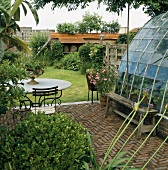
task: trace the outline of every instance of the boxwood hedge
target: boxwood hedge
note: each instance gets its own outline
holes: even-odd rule
[[[37,115],[30,113],[27,118],[16,125],[14,129],[8,132],[5,138],[1,138],[0,143],[0,169],[9,169],[6,167],[11,167],[11,169],[16,170],[28,170],[26,169],[33,170],[74,170],[83,169],[82,161],[85,160],[85,161],[89,160],[89,151],[91,148],[88,141],[87,134],[87,130],[83,127],[67,114],[63,113],[56,113],[50,116],[43,113],[38,113]]]

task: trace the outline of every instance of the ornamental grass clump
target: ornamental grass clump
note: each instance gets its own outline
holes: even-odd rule
[[[93,83],[95,85],[97,90],[100,94],[100,96],[106,96],[106,93],[111,92],[114,87],[116,80],[116,72],[114,67],[109,68],[105,67],[103,67],[103,68],[95,70],[96,69],[93,69],[87,70],[87,74],[88,78],[92,84]]]
[[[87,130],[77,123],[71,117],[66,114],[62,113],[56,113],[52,115],[48,116],[43,113],[39,113],[37,115],[30,113],[27,119],[17,124],[14,129],[7,133],[6,138],[0,139],[0,169],[11,169],[8,167],[12,167],[12,170],[24,169],[47,170],[66,170],[83,169],[82,161],[90,160],[88,154],[91,148],[87,138]]]

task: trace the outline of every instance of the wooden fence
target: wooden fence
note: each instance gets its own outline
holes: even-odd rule
[[[126,50],[127,46],[126,44],[115,44],[111,45],[107,43],[106,45],[106,49],[105,53],[104,62],[105,62],[107,66],[117,66],[117,68],[118,68],[121,62],[121,60]]]

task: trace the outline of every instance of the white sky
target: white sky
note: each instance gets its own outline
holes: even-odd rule
[[[71,22],[73,23],[77,21],[82,21],[82,16],[86,13],[84,12],[88,12],[91,14],[97,13],[100,16],[102,16],[102,20],[105,21],[109,22],[114,20],[115,22],[117,19],[122,28],[127,26],[127,9],[123,11],[123,13],[118,16],[117,14],[111,13],[110,13],[105,10],[106,6],[100,5],[100,8],[97,9],[97,3],[91,3],[88,7],[84,9],[80,9],[80,8],[74,11],[69,11],[65,8],[64,7],[60,9],[56,8],[53,12],[51,9],[51,4],[46,5],[44,9],[42,9],[38,10],[39,20],[40,20],[38,25],[36,26],[35,22],[32,15],[30,11],[29,10],[27,16],[21,15],[21,21],[18,23],[20,27],[21,26],[31,27],[34,29],[56,29],[56,25],[59,23],[67,22],[67,23]],[[131,9],[130,14],[130,30],[134,28],[141,27],[151,18],[143,12],[142,8],[140,8],[136,10],[135,9]]]

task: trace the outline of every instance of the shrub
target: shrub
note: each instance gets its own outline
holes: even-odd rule
[[[63,46],[59,40],[56,40],[52,42],[52,59],[55,60],[55,59],[58,60],[62,59],[64,55],[63,54]]]
[[[87,130],[85,129],[66,114],[62,113],[56,113],[50,116],[39,112],[37,115],[30,113],[26,119],[16,125],[14,129],[7,134],[5,139],[0,141],[0,169],[4,169],[9,163],[13,170],[23,169],[27,169],[60,170],[68,170],[83,169],[82,161],[87,161],[88,159],[87,155],[90,149],[90,145],[87,138]]]
[[[78,53],[79,51],[79,56],[82,62],[91,62],[90,55],[90,51],[92,50],[90,50],[92,46],[93,48],[94,44],[88,43],[87,43],[79,47]]]
[[[81,74],[86,74],[86,70],[90,68],[92,64],[92,61],[90,57],[91,47],[95,46],[93,45],[95,44],[87,43],[79,47],[79,51],[78,49],[80,59],[82,63],[81,68],[80,67]]]
[[[31,47],[33,55],[37,55],[37,54],[39,51],[47,41],[49,37],[48,33],[44,33],[38,32],[39,33],[34,33],[31,38],[29,44],[30,48]],[[46,49],[50,49],[50,45],[49,42],[43,50],[42,50],[40,54],[44,54],[44,53]]]
[[[78,53],[79,52],[74,52],[76,53],[72,53],[65,55],[63,59],[61,60],[62,66],[63,67],[68,70],[78,71],[80,68],[81,63],[80,60]]]
[[[91,46],[90,53],[90,58],[92,62],[92,67],[98,69],[96,68],[101,68],[103,64],[103,60],[105,53],[104,55],[105,49],[106,48],[102,45],[96,44],[92,47]]]
[[[116,42],[116,44],[127,44],[127,34],[120,34]],[[135,32],[130,32],[129,35],[129,45],[137,33]]]
[[[3,60],[7,60],[6,59],[12,62],[14,62],[16,58],[17,58],[22,55],[22,53],[18,51],[14,51],[14,53],[12,50],[9,50],[5,51],[4,55]]]

